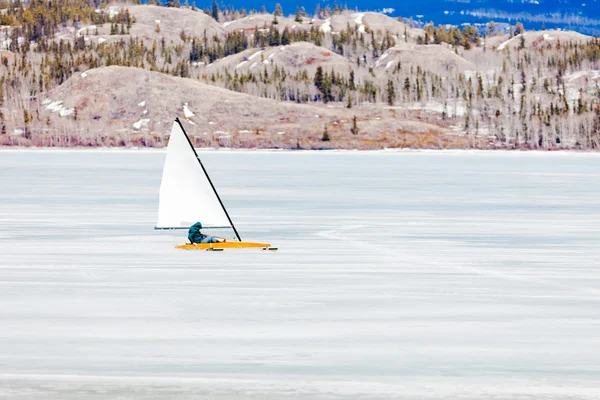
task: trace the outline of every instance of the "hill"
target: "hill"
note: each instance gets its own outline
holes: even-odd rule
[[[476,69],[474,64],[454,52],[443,45],[420,45],[409,43],[400,43],[384,52],[374,64],[374,68],[380,73],[388,73],[390,69],[401,67],[408,68],[420,68],[425,70],[443,73],[452,72],[459,73]]]
[[[188,115],[187,124],[202,132],[198,144],[219,146],[305,148],[462,147],[549,149],[597,149],[600,145],[600,102],[597,75],[600,39],[558,30],[529,31],[519,24],[511,35],[496,32],[491,24],[484,36],[475,26],[425,26],[416,29],[411,22],[372,12],[322,9],[311,15],[299,9],[294,17],[242,10],[211,10],[207,12],[188,7],[167,7],[101,2],[98,8],[83,0],[7,3],[1,17],[6,25],[0,32],[0,143],[7,145],[128,145],[133,144],[162,145],[174,114]]]
[[[42,100],[41,114],[44,120],[51,119],[53,124],[63,135],[51,134],[41,125],[32,124],[29,129],[32,140],[39,145],[51,146],[80,145],[124,146],[129,145],[164,146],[174,118],[179,117],[198,146],[260,148],[372,148],[394,147],[401,143],[411,146],[426,143],[433,148],[442,144],[452,147],[463,146],[462,139],[447,135],[449,131],[436,125],[403,120],[395,117],[393,111],[387,112],[377,109],[364,109],[358,112],[346,109],[283,102],[237,93],[191,80],[135,68],[114,66],[90,70],[72,77],[52,92],[52,97]],[[321,141],[326,124],[331,139],[328,143]],[[359,132],[351,134],[352,120],[356,115]]]
[[[307,71],[313,76],[318,66],[329,70],[334,69],[347,75],[353,65],[347,58],[331,52],[330,50],[307,42],[296,42],[286,46],[268,47],[261,49],[252,49],[241,52],[216,61],[209,65],[203,68],[202,73],[210,73],[213,71],[228,71],[232,74],[235,72],[241,73],[249,71],[257,71],[265,69],[270,70],[276,67],[294,74],[299,71]]]

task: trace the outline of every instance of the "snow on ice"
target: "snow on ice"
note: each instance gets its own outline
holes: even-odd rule
[[[57,399],[232,399],[259,400],[320,398],[330,400],[367,399],[481,400],[496,399],[592,400],[599,398],[597,349],[600,299],[600,202],[600,155],[595,153],[430,151],[332,152],[198,151],[241,235],[247,240],[267,240],[281,248],[279,252],[227,251],[221,253],[176,251],[174,245],[186,242],[185,231],[153,231],[165,150],[35,150],[0,150],[0,305],[1,336],[0,397]],[[233,232],[222,230],[214,233],[232,238]]]

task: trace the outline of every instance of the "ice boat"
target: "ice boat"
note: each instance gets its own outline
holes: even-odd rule
[[[232,229],[235,235],[235,239],[217,243],[187,244],[179,245],[175,248],[191,250],[217,250],[247,248],[260,248],[266,250],[277,250],[268,243],[244,242],[236,229],[203,164],[193,146],[180,121],[176,119],[173,124],[167,148],[167,153],[164,166],[159,196],[158,218],[155,229],[187,229],[199,220],[203,224],[203,229]]]

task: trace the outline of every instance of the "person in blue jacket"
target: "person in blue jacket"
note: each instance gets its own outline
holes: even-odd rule
[[[188,234],[188,238],[192,244],[201,243],[217,243],[221,241],[214,236],[206,235],[201,233],[202,226],[201,222],[197,222],[189,228]],[[225,239],[222,240],[225,241]]]

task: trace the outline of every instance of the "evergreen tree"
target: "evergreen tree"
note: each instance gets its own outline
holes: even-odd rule
[[[219,7],[217,1],[218,0],[213,0],[212,3],[212,8],[211,15],[214,20],[219,21]]]
[[[283,12],[282,7],[278,2],[275,7],[275,10],[273,14],[275,16],[283,16]]]
[[[302,17],[300,13],[300,10],[297,6],[296,9],[295,16],[294,20],[299,23],[302,22]]]
[[[323,141],[329,141],[331,140],[330,136],[328,132],[328,128],[326,123],[325,125],[322,138],[320,139]]]
[[[395,88],[392,80],[388,79],[387,87],[386,91],[387,97],[387,102],[389,106],[392,106],[395,102],[396,97]]]
[[[314,83],[316,87],[319,91],[321,91],[323,84],[323,70],[321,66],[318,66],[314,77]]]
[[[353,135],[357,135],[359,132],[357,124],[357,119],[355,115],[354,114],[352,125],[351,132]]]
[[[354,72],[355,71],[351,70],[349,75],[348,86],[349,84],[348,88],[353,91],[356,90],[355,81],[354,82],[355,76]]]
[[[520,22],[519,21],[516,25],[514,32],[515,37],[516,36],[521,34],[524,33],[525,30],[523,24]]]

